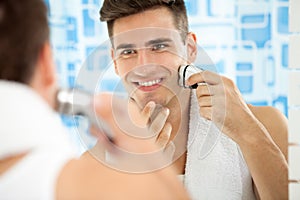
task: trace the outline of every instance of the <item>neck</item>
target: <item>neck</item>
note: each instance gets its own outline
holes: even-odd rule
[[[190,101],[190,97],[191,91],[190,90],[186,90],[182,92],[182,95],[175,99],[171,102],[169,107],[170,111],[168,122],[171,123],[172,127],[172,131],[170,139],[173,141],[176,147],[174,158],[175,163],[173,164],[178,174],[184,174],[186,157],[186,150],[189,128],[189,119]]]
[[[171,138],[172,139],[177,135],[182,132],[187,132],[188,130],[189,117],[190,99],[191,91],[189,90],[184,90],[179,96],[170,101],[170,103],[166,106],[169,108],[170,112],[169,119],[168,117],[168,122],[171,123],[172,127],[172,131]]]
[[[41,84],[41,82],[38,82],[32,81],[29,86],[33,88],[33,90],[39,94],[50,106],[50,107],[54,108],[56,103],[56,96],[57,90],[56,85],[49,85]]]

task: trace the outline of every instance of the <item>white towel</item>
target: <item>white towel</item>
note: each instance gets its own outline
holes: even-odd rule
[[[224,134],[220,132],[218,128],[212,122],[205,119],[200,116],[197,100],[195,93],[193,91],[191,99],[190,115],[189,132],[187,154],[187,159],[185,173],[185,184],[193,199],[210,199],[214,200],[219,199],[237,200],[244,199],[255,199],[254,193],[252,187],[252,180],[249,171],[238,146],[236,143]]]
[[[57,178],[63,166],[70,160],[76,156],[76,149],[71,142],[67,132],[62,123],[59,117],[45,101],[29,87],[21,84],[5,81],[0,81],[0,92],[1,96],[0,101],[0,160],[5,158],[23,153],[28,153],[19,162],[0,175],[0,196],[4,199],[55,199],[55,194]]]
[[[22,84],[6,81],[0,81],[0,92],[1,96],[0,101],[0,124],[1,122],[0,131],[0,159],[28,151],[37,147],[58,146],[64,146],[66,141],[70,139],[65,139],[68,135],[62,133],[66,133],[58,114],[57,115],[48,104],[36,93],[30,88]]]

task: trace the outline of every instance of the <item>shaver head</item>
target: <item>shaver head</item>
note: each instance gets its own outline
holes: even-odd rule
[[[179,79],[178,80],[179,86],[186,88],[195,89],[198,87],[198,84],[195,84],[191,86],[187,85],[186,82],[190,76],[196,73],[202,72],[203,70],[192,65],[181,65],[178,70],[179,75]]]
[[[69,116],[82,116],[87,118],[91,124],[96,125],[99,129],[103,131],[109,140],[109,141],[113,143],[113,139],[114,137],[110,129],[106,123],[98,116],[97,117],[93,111],[93,95],[85,91],[74,88],[75,89],[62,89],[58,90],[56,97],[56,102],[55,109],[58,113]]]
[[[56,94],[55,109],[57,112],[61,114],[70,116],[73,115],[72,106],[73,99],[72,92],[68,89],[59,89]]]
[[[86,92],[80,90],[72,89],[61,89],[57,92],[56,99],[56,110],[60,113],[66,115],[72,116],[73,115],[79,115],[83,116],[90,117],[91,113],[89,113],[90,110],[92,106],[92,95]]]

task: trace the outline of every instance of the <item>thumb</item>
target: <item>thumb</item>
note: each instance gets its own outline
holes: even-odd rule
[[[176,148],[174,143],[171,141],[169,143],[164,150],[164,151],[163,153],[166,158],[168,162],[172,162],[173,160],[173,159],[175,152]]]

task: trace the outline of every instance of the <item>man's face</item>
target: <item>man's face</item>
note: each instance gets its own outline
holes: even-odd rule
[[[116,73],[120,76],[127,91],[132,99],[137,103],[140,108],[143,108],[148,101],[153,101],[166,107],[175,96],[179,96],[186,91],[178,85],[178,69],[180,65],[187,64],[187,58],[188,50],[187,46],[183,41],[178,30],[176,29],[172,15],[168,9],[163,8],[150,10],[118,19],[115,21],[113,29],[113,45],[112,54],[114,61]]]

